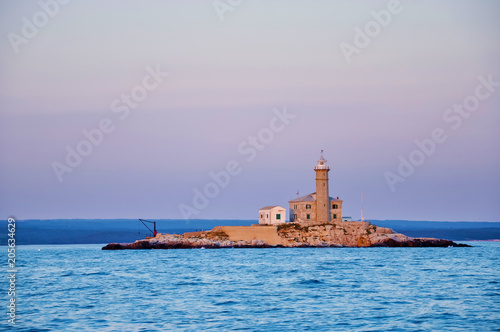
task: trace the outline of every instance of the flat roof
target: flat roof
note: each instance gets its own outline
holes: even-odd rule
[[[267,206],[265,207],[264,207],[260,209],[259,208],[259,212],[261,210],[270,210],[277,207],[280,208],[285,209],[279,206]]]

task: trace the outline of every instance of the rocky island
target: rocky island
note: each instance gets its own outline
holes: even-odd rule
[[[259,219],[258,224],[250,226],[217,226],[210,231],[192,232],[181,235],[163,234],[156,234],[152,237],[129,244],[110,243],[102,249],[107,250],[134,249],[169,249],[202,248],[210,249],[221,248],[256,248],[279,247],[446,247],[469,246],[462,244],[457,244],[452,241],[429,238],[413,238],[397,233],[390,229],[373,225],[363,219],[363,213],[361,209],[361,221],[349,221],[348,217],[343,218],[342,213],[343,201],[338,197],[329,197],[329,168],[321,150],[321,155],[314,169],[316,176],[316,192],[294,199],[289,201],[290,222],[286,222],[286,209],[277,205],[262,207],[259,211]]]
[[[375,226],[368,222],[344,221],[340,222],[292,222],[279,225],[225,226],[218,226],[209,231],[191,232],[180,235],[166,234],[161,234],[128,244],[111,243],[101,249],[105,250],[140,249],[192,249],[249,248],[296,247],[469,247],[469,245],[456,243],[448,240],[429,238],[414,238],[395,232],[388,228]]]

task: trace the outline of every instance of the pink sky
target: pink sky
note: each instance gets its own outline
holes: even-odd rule
[[[259,207],[275,204],[285,206],[299,189],[303,195],[314,191],[314,165],[322,148],[332,169],[330,176],[331,195],[344,198],[344,214],[359,218],[361,190],[365,193],[365,219],[386,219],[499,221],[500,176],[499,125],[500,87],[491,93],[455,130],[443,117],[446,111],[475,93],[479,76],[500,82],[498,1],[422,1],[401,3],[402,11],[348,63],[339,46],[341,42],[354,43],[355,31],[374,19],[371,11],[387,10],[387,1],[302,1],[243,1],[221,21],[210,1],[150,1],[147,6],[135,1],[77,2],[61,5],[56,14],[15,52],[8,37],[11,32],[22,36],[23,16],[30,20],[41,9],[37,1],[3,4],[0,9],[0,106],[0,210],[4,217],[33,218],[182,218],[178,205],[192,203],[193,189],[202,188],[212,180],[209,173],[223,169],[230,160],[238,161],[242,169],[196,218],[256,219]],[[51,164],[65,161],[67,145],[74,148],[85,138],[81,131],[95,129],[103,118],[110,118],[116,128],[59,183]],[[416,148],[414,141],[429,138],[435,128],[443,128],[448,138],[392,193],[384,175],[388,171],[397,174],[400,156],[407,158]],[[149,65],[170,73],[123,121],[110,105],[142,83]],[[238,146],[267,127],[277,107],[297,116],[250,162],[238,150]]]

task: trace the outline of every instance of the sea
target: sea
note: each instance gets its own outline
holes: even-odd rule
[[[20,245],[16,247],[16,325],[9,324],[7,302],[2,305],[0,329],[18,331],[314,331],[500,331],[500,242],[475,242],[471,248],[313,248],[145,250],[101,251],[102,245]],[[2,278],[3,299],[7,300],[8,278]],[[1,249],[7,258],[7,246]]]

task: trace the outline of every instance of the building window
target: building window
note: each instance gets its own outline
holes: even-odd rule
[[[311,209],[311,205],[309,204],[307,204],[306,207],[306,209]]]
[[[297,209],[297,205],[294,205],[294,209]]]
[[[309,221],[310,217],[310,214],[307,214],[307,218]]]
[[[294,220],[298,219],[297,218],[297,214],[294,214]]]
[[[270,217],[268,216],[270,215],[266,214],[266,218]]]
[[[337,219],[337,214],[334,214],[333,217],[333,219]]]
[[[260,214],[260,218],[263,218],[263,214]]]
[[[332,207],[332,209],[338,209],[338,205],[337,204],[333,204]]]
[[[281,219],[281,214],[276,214],[276,219],[279,220]]]

